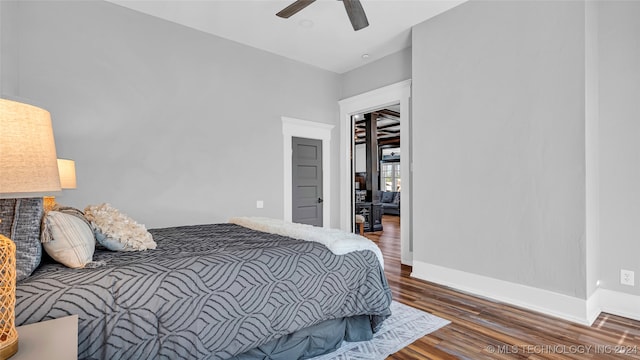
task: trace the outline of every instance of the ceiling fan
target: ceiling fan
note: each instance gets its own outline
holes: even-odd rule
[[[359,0],[342,0],[351,23],[355,31],[365,28],[369,25],[365,12]],[[316,0],[296,0],[296,1],[279,12],[276,15],[282,18],[288,18],[305,8]]]

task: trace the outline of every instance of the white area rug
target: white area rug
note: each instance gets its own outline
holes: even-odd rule
[[[421,337],[434,331],[450,323],[450,321],[443,319],[423,311],[393,301],[391,306],[392,314],[383,324],[382,328],[375,334],[372,340],[363,342],[344,342],[339,349],[332,353],[312,358],[312,360],[330,360],[339,359],[344,360],[365,359],[369,360],[374,359],[383,359],[405,347]]]

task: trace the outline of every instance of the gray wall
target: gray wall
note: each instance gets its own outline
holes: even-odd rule
[[[412,48],[407,48],[403,50],[389,55],[383,58],[360,67],[345,73],[341,75],[342,94],[341,98],[346,98],[405,80],[410,79],[412,70],[411,57]]]
[[[640,217],[640,42],[640,2],[622,1],[601,2],[599,12],[599,77],[600,115],[601,233],[601,275],[602,287],[614,290],[640,295],[640,227],[638,226]],[[635,271],[635,287],[620,285],[620,268]]]
[[[32,99],[52,113],[58,156],[76,160],[78,189],[65,191],[58,202],[82,208],[88,204],[108,202],[150,227],[227,221],[230,216],[255,215],[281,218],[283,214],[282,116],[334,124],[338,117],[339,79],[338,75],[101,1],[23,1],[18,4],[19,44],[19,94],[21,98]],[[332,224],[339,224],[337,171],[332,178]],[[337,128],[333,133],[332,161],[335,167],[339,162],[339,134]],[[265,209],[256,209],[256,200],[265,200]]]
[[[413,92],[414,222],[422,224],[414,227],[414,260],[535,287],[582,298],[586,297],[585,270],[585,39],[584,4],[579,2],[470,1],[413,28]]]
[[[585,3],[585,155],[586,177],[585,181],[586,235],[585,241],[586,269],[586,281],[587,297],[591,296],[598,288],[600,276],[600,171],[599,124],[599,90],[598,21],[598,2],[590,1]]]
[[[18,43],[17,3],[8,1],[0,1],[0,94],[13,95],[17,95],[18,89],[18,53],[17,49]]]

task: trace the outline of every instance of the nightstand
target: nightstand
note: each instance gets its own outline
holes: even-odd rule
[[[37,360],[41,359],[54,360],[73,360],[77,359],[78,315],[74,315],[65,317],[17,327],[19,337],[18,352],[9,359],[13,360]]]

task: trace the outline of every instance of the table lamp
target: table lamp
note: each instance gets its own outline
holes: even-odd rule
[[[60,179],[61,189],[76,189],[76,180],[75,163],[73,160],[65,159],[57,159],[58,170]],[[43,200],[44,200],[44,209],[48,211],[53,209],[56,205],[55,196],[45,196]]]
[[[9,199],[39,197],[61,190],[52,126],[49,112],[35,106],[0,98],[0,199]],[[0,358],[8,358],[18,351],[18,334],[15,327],[15,285],[16,279],[15,242],[0,233]]]

